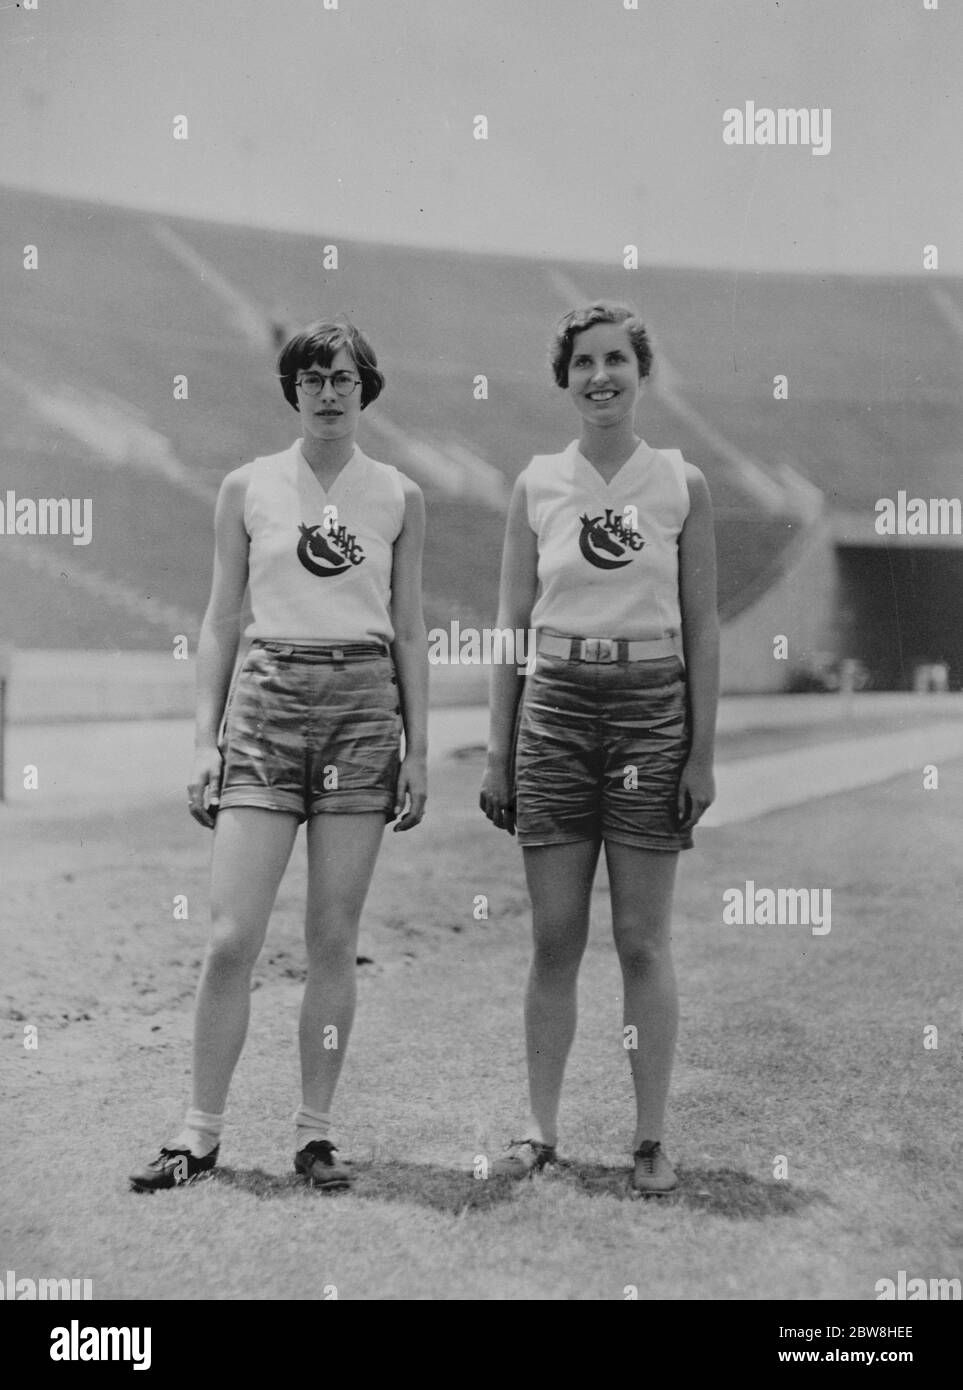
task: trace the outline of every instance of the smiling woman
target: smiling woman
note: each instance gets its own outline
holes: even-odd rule
[[[402,832],[419,824],[425,810],[428,664],[420,585],[425,517],[421,490],[393,467],[366,457],[354,441],[361,413],[381,392],[385,382],[368,339],[349,322],[315,324],[292,338],[279,353],[278,372],[285,399],[300,415],[302,436],[282,453],[254,460],[226,476],[218,498],[213,586],[198,648],[196,757],[188,793],[190,815],[214,831],[211,898],[213,926],[196,1002],[193,1105],[178,1138],[130,1181],[138,1192],[177,1186],[216,1166],[228,1089],[247,1031],[251,975],[299,825],[307,821],[308,887],[305,923],[308,969],[300,1020],[302,1103],[295,1116],[295,1170],[313,1186],[332,1190],[350,1185],[350,1171],[333,1156],[330,1111],[353,1019],[358,925],[387,820]],[[231,683],[239,641],[238,618],[248,586],[253,620],[245,631],[251,646]]]
[[[504,547],[498,628],[535,628],[537,661],[523,682],[513,666],[494,667],[488,761],[480,795],[480,806],[494,825],[519,835],[533,911],[534,952],[525,1003],[531,1111],[525,1134],[489,1171],[520,1179],[556,1161],[557,1117],[565,1065],[575,1031],[577,975],[587,939],[592,884],[603,842],[609,872],[613,927],[624,983],[623,1045],[629,1054],[636,1097],[633,1187],[644,1195],[673,1191],[677,1178],[662,1148],[663,1123],[675,1041],[678,1002],[670,950],[671,909],[678,852],[692,846],[692,829],[714,798],[712,765],[718,670],[714,541],[708,492],[703,475],[676,451],[652,448],[635,433],[635,418],[653,361],[646,330],[630,306],[595,303],[563,317],[550,351],[553,374],[581,416],[581,435],[560,455],[536,456],[518,478],[511,503]]]

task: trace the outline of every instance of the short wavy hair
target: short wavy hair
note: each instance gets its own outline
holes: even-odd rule
[[[347,348],[354,359],[361,381],[361,410],[365,408],[380,395],[385,383],[384,374],[378,369],[376,354],[367,336],[348,320],[326,320],[313,323],[289,339],[278,356],[277,369],[285,399],[295,410],[299,410],[296,387],[297,373],[316,364],[328,368],[340,348]]]
[[[653,352],[646,329],[637,311],[628,304],[597,301],[584,307],[570,311],[559,320],[551,345],[549,358],[556,384],[562,388],[568,388],[568,374],[576,335],[599,324],[613,324],[625,326],[638,363],[640,377],[644,379],[650,375],[653,363]]]

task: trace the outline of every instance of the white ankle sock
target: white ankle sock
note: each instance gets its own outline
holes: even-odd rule
[[[224,1122],[224,1114],[212,1114],[189,1108],[186,1114],[183,1128],[173,1143],[172,1147],[188,1149],[196,1158],[205,1157],[219,1144]]]
[[[296,1150],[300,1151],[309,1143],[315,1140],[330,1138],[331,1124],[330,1112],[321,1112],[313,1110],[302,1103],[294,1115],[296,1127]]]

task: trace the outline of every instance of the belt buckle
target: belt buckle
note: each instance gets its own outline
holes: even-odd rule
[[[580,656],[583,661],[598,663],[615,663],[618,658],[618,645],[614,639],[596,638],[582,639]]]

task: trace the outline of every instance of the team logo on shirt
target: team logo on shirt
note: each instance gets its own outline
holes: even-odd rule
[[[606,508],[603,515],[591,517],[586,513],[580,517],[581,527],[579,538],[579,547],[584,558],[597,568],[609,570],[622,568],[631,563],[633,556],[626,553],[640,551],[645,543],[641,534],[630,525],[622,515],[614,514],[612,509]]]
[[[307,526],[299,524],[300,538],[297,548],[298,559],[307,570],[321,578],[343,573],[364,560],[365,554],[355,535],[349,532],[343,524],[335,526]]]

